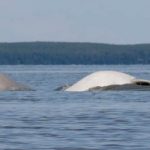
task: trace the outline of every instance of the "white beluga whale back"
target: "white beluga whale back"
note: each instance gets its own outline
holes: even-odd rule
[[[0,91],[18,91],[31,90],[28,86],[18,83],[15,81],[11,79],[10,80],[10,76],[9,78],[8,76],[4,74],[0,74]]]
[[[105,90],[106,89],[121,88],[122,86],[130,89],[132,84],[132,88],[136,88],[136,90],[139,86],[141,89],[141,86],[149,86],[150,88],[150,81],[145,80],[137,79],[133,76],[120,72],[114,71],[99,71],[94,73],[93,73],[85,77],[76,83],[66,89],[66,91],[73,91],[77,92],[88,91],[92,89],[101,89]]]

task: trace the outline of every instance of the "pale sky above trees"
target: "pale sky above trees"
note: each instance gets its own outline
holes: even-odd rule
[[[120,44],[124,44],[131,43],[129,44],[140,43],[150,43],[150,0],[0,0],[0,42],[6,42],[29,41],[52,41],[87,42],[112,43]]]

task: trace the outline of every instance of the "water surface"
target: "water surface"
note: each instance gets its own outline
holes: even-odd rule
[[[44,66],[0,66],[0,71],[8,74],[17,81],[30,85],[36,91],[18,92],[0,92],[0,149],[9,150],[149,150],[150,148],[150,91],[110,91],[94,92],[72,93],[61,91],[54,91],[55,88],[65,84],[72,84],[86,75],[92,72],[100,70],[110,70],[123,71],[139,78],[150,79],[150,65],[132,65],[127,66],[123,65],[101,66],[77,66],[73,65],[67,66]]]

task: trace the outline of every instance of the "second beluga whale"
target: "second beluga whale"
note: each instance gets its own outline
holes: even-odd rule
[[[0,73],[0,91],[30,91],[31,89],[31,88],[23,84],[17,82],[10,78],[8,75]]]

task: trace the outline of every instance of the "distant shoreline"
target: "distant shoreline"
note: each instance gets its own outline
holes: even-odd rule
[[[0,65],[123,65],[150,64],[150,44],[126,44],[128,45],[114,44],[93,43],[83,42],[85,43],[79,42],[40,42],[35,42],[1,42],[0,45]]]

